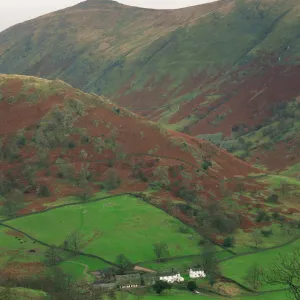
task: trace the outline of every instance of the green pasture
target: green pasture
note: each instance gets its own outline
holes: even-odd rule
[[[243,295],[232,297],[224,297],[216,295],[211,295],[205,294],[199,295],[186,291],[181,291],[173,289],[174,290],[166,291],[162,295],[158,295],[151,293],[145,295],[139,299],[148,300],[157,300],[161,299],[180,300],[188,300],[192,299],[192,300],[196,299],[215,300],[229,299],[236,300],[286,300],[290,299],[287,295],[286,291],[270,292],[263,294],[259,294]],[[117,294],[117,299],[135,300],[138,299],[136,296],[129,294],[124,294]]]
[[[175,259],[159,262],[159,263],[155,261],[147,262],[140,264],[140,266],[161,272],[168,271],[173,270],[171,269],[177,270],[182,272],[191,267],[195,266],[201,262],[201,255],[197,256],[187,257]],[[234,256],[233,255],[227,251],[223,250],[225,251],[219,251],[216,255],[216,257],[220,260],[230,257]]]
[[[257,263],[260,266],[265,270],[269,268],[275,262],[277,257],[279,254],[286,255],[290,255],[294,249],[300,247],[300,240],[298,240],[293,243],[276,249],[267,250],[262,252],[258,252],[253,254],[241,256],[225,261],[220,264],[223,275],[243,284],[248,287],[248,285],[246,277],[250,267]],[[262,290],[270,290],[284,288],[281,286],[270,286],[266,285],[262,287]]]
[[[93,283],[94,281],[94,277],[90,274],[88,273],[89,269],[88,266],[80,262],[73,260],[70,259],[70,260],[62,262],[60,265],[61,268],[64,272],[69,274],[72,275],[72,279],[75,281],[84,280],[88,282]]]
[[[237,300],[286,300],[290,299],[288,296],[286,291],[280,291],[276,292],[272,292],[264,294],[258,295],[241,296],[232,298],[232,299]]]
[[[282,229],[280,224],[276,223],[272,223],[270,226],[262,227],[261,230],[272,230],[272,235],[266,237],[262,234],[260,234],[261,241],[256,250],[255,246],[255,242],[251,233],[246,233],[242,230],[238,229],[234,236],[236,241],[236,243],[232,250],[239,254],[247,252],[254,252],[262,249],[266,249],[283,244],[288,242],[294,238],[300,235],[300,229],[295,228],[291,231],[291,235],[289,235]]]
[[[25,232],[40,240],[49,244],[62,245],[69,234],[75,230],[79,231],[82,238],[80,250],[86,253],[94,254],[102,257],[108,260],[114,261],[116,256],[121,253],[125,255],[134,262],[154,260],[155,258],[152,248],[153,243],[160,242],[164,242],[168,244],[171,256],[178,256],[196,254],[200,252],[200,246],[198,245],[200,238],[198,234],[191,231],[187,234],[179,233],[179,227],[183,225],[177,220],[171,217],[160,210],[140,200],[130,196],[121,196],[94,203],[80,204],[62,208],[9,221],[6,223]]]
[[[47,294],[45,292],[41,291],[23,288],[17,287],[19,288],[12,288],[10,292],[11,298],[9,299],[24,300],[32,300],[37,299],[35,300],[49,299]],[[1,295],[1,291],[5,288],[0,287],[0,295]],[[4,297],[3,299],[8,299]],[[0,296],[0,297],[2,300],[1,296]]]
[[[41,245],[34,242],[28,238],[24,237],[20,238],[21,241],[16,238],[16,237],[11,235],[12,233],[8,235],[8,229],[4,227],[0,227],[0,269],[10,262],[42,262],[44,255],[45,247]],[[35,253],[30,253],[29,250],[35,250]]]

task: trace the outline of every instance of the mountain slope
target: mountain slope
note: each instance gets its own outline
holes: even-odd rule
[[[78,279],[87,274],[88,266],[94,271],[107,267],[120,252],[133,259],[134,263],[146,262],[155,257],[152,250],[153,243],[160,241],[167,243],[171,253],[170,261],[161,262],[153,261],[159,270],[174,260],[173,255],[186,255],[194,261],[203,247],[199,242],[206,239],[223,248],[219,257],[232,255],[231,250],[225,249],[229,239],[234,244],[233,252],[240,253],[253,250],[252,233],[254,229],[274,233],[273,237],[266,237],[263,241],[263,248],[290,241],[292,235],[298,233],[299,193],[299,182],[291,177],[299,172],[297,168],[278,174],[266,174],[206,141],[163,128],[148,120],[114,104],[102,96],[84,93],[59,80],[49,80],[19,75],[0,75],[0,210],[1,240],[4,244],[0,259],[3,263],[2,276],[25,277],[42,272],[46,261],[43,253],[52,245],[64,251],[68,248],[68,238],[75,232],[84,236],[76,256],[67,252],[63,254],[60,267],[81,263],[81,268],[70,271],[79,275]],[[187,256],[177,257],[185,261]],[[190,226],[196,230],[192,235]]]
[[[50,78],[60,78],[73,85],[86,91],[108,96],[115,102],[155,121],[159,121],[168,128],[186,132],[194,136],[206,134],[222,134],[224,139],[231,139],[231,134],[241,127],[247,133],[268,124],[273,116],[273,110],[279,103],[293,101],[300,94],[298,61],[299,53],[298,20],[299,2],[294,0],[284,1],[267,0],[261,1],[252,0],[222,1],[179,10],[164,11],[135,8],[108,1],[93,0],[82,3],[72,8],[53,13],[11,28],[0,34],[0,72],[27,74]],[[249,151],[253,158],[256,153]],[[287,156],[286,147],[282,147]]]
[[[246,176],[259,170],[204,141],[193,138],[183,134],[163,129],[143,118],[113,104],[105,98],[90,94],[86,94],[58,80],[52,81],[31,77],[12,75],[0,75],[0,90],[1,94],[0,109],[1,161],[0,167],[1,175],[0,186],[2,195],[5,199],[16,198],[15,189],[25,192],[26,204],[21,212],[43,209],[46,204],[68,195],[81,195],[82,199],[99,189],[116,193],[125,192],[146,192],[162,206],[163,198],[171,201],[177,197],[185,201],[182,191],[189,189],[194,192],[193,202],[201,195],[201,201],[217,201],[221,194],[224,186],[223,181],[234,180],[234,176]],[[227,189],[234,192],[236,188],[234,184]],[[45,202],[36,199],[36,195],[43,198]],[[249,179],[249,189],[253,188]]]

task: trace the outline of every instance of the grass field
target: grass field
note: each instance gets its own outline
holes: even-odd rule
[[[141,266],[158,271],[168,271],[172,269],[173,268],[176,270],[180,271],[184,271],[188,268],[194,265],[195,265],[201,261],[201,255],[197,256],[180,258],[158,263],[153,261],[154,262],[148,262],[140,264]],[[232,254],[224,250],[225,251],[219,251],[216,256],[220,260],[224,259],[228,257],[232,257]]]
[[[221,263],[221,268],[224,275],[233,279],[247,286],[248,286],[246,278],[247,273],[250,267],[254,264],[260,265],[264,269],[266,269],[272,265],[276,258],[279,254],[286,255],[290,255],[294,249],[300,247],[300,240],[298,240],[293,243],[282,247],[277,249],[268,250],[263,252],[260,252],[249,255],[241,256]],[[275,289],[284,288],[283,286],[272,286],[266,285],[262,287],[262,290],[271,290]]]
[[[41,291],[28,289],[24,288],[12,288],[10,292],[11,298],[9,298],[10,299],[23,300],[36,300],[49,299],[47,294]],[[2,286],[1,288],[0,286],[0,293],[3,289]],[[0,299],[8,299],[4,297]]]
[[[3,267],[10,262],[38,262],[42,261],[44,252],[46,248],[40,245],[35,243],[28,238],[24,237],[20,237],[20,240],[13,236],[11,231],[8,235],[9,230],[0,226],[0,266]],[[29,252],[29,251],[33,249],[36,251],[34,254]]]
[[[144,300],[168,299],[173,300],[192,300],[197,299],[216,300],[229,299],[224,297],[211,295],[198,295],[187,292],[175,290],[171,290],[163,293],[162,295],[158,295],[150,293],[140,298]],[[47,299],[47,294],[41,291],[32,290],[23,288],[13,288],[11,292],[15,299],[22,300],[26,300],[33,299],[38,300]],[[235,300],[289,300],[285,291],[277,292],[264,294],[260,295],[240,296],[229,298]],[[134,300],[138,299],[137,297],[131,294],[123,292],[121,296],[121,292],[116,294],[116,300],[126,299],[127,300]],[[104,297],[105,300],[109,299]],[[0,286],[0,292],[2,289]]]
[[[266,294],[256,295],[245,295],[230,297],[231,298],[214,295],[199,295],[188,292],[180,291],[176,290],[172,290],[163,293],[162,295],[149,294],[142,297],[141,299],[146,300],[167,299],[174,300],[172,299],[179,300],[192,300],[196,299],[215,300],[229,299],[236,300],[286,300],[290,299],[285,291],[275,292],[271,292]],[[127,294],[129,295],[125,298],[123,294],[123,299],[134,300],[139,299],[135,296]],[[121,295],[117,295],[117,299],[122,299]]]
[[[179,233],[179,227],[183,225],[178,221],[152,206],[145,203],[133,197],[123,196],[105,200],[100,202],[61,208],[44,213],[24,217],[7,222],[9,225],[19,229],[46,243],[58,245],[62,245],[70,232],[78,230],[82,236],[81,250],[87,253],[98,255],[113,262],[118,254],[124,254],[133,261],[145,261],[154,260],[155,256],[152,249],[152,244],[158,242],[164,242],[168,244],[171,256],[179,256],[200,253],[200,248],[198,245],[200,238],[197,233],[191,231],[187,234]]]

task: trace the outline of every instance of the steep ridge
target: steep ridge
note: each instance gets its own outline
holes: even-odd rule
[[[224,181],[236,180],[236,176],[247,176],[251,173],[258,173],[257,169],[205,141],[190,137],[184,134],[164,129],[145,119],[111,103],[106,98],[91,94],[86,94],[58,80],[52,81],[31,77],[12,75],[0,75],[0,90],[1,94],[0,109],[1,161],[0,167],[1,175],[1,194],[8,199],[15,189],[25,191],[27,202],[19,213],[45,209],[46,204],[68,195],[80,195],[84,199],[93,192],[103,190],[115,193],[126,192],[147,192],[162,205],[162,194],[171,202],[178,197],[186,201],[180,192],[190,188],[193,192],[193,202],[201,195],[201,201],[218,201],[223,193]],[[233,192],[238,188],[235,184],[230,184],[227,190]],[[249,178],[249,190],[256,188]],[[37,200],[41,196],[43,200]]]
[[[298,1],[267,0],[261,1],[251,0],[223,1],[177,10],[153,10],[130,7],[111,1],[90,0],[70,8],[53,13],[11,28],[0,34],[0,72],[35,75],[52,79],[59,78],[87,92],[92,92],[109,97],[116,103],[147,117],[151,120],[160,122],[170,129],[185,132],[194,136],[210,134],[222,135],[222,145],[235,134],[237,128],[243,128],[244,133],[255,132],[258,128],[268,125],[274,116],[274,110],[278,105],[292,101],[300,94],[298,80],[299,74],[298,61],[299,53],[298,20],[297,16],[300,8]],[[249,150],[247,156],[234,153],[245,159],[256,157],[255,151]],[[283,141],[274,141],[274,148],[277,149]],[[286,158],[283,166],[295,163]],[[287,146],[283,146],[284,156],[288,156]],[[268,154],[273,157],[276,151],[271,150]],[[272,164],[266,163],[269,168],[273,169]]]

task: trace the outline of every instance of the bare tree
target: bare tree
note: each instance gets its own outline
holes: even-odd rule
[[[157,258],[157,261],[160,262],[163,257],[167,257],[169,256],[169,252],[168,245],[166,243],[161,242],[153,244],[153,250]]]
[[[116,259],[115,263],[117,264],[121,273],[124,274],[125,272],[126,271],[131,269],[133,265],[131,261],[123,254],[121,254],[117,256]]]
[[[252,240],[255,248],[259,248],[258,247],[263,241],[261,237],[261,232],[260,234],[259,230],[255,229],[252,233]]]
[[[295,249],[292,253],[284,255],[280,254],[275,260],[272,266],[264,276],[266,283],[273,285],[283,285],[288,286],[289,290],[289,294],[292,299],[300,300],[300,284],[299,286],[300,278],[300,253],[299,249]]]
[[[69,248],[70,249],[74,251],[78,251],[80,248],[82,244],[83,239],[82,235],[79,231],[75,230],[68,235],[67,240],[67,241]]]
[[[289,187],[287,183],[284,181],[283,180],[280,184],[280,191],[282,196],[285,196],[288,192]]]
[[[257,290],[262,286],[263,280],[263,272],[261,267],[256,264],[253,264],[248,271],[246,278],[246,279],[250,286],[253,290]]]
[[[5,195],[3,204],[1,209],[1,213],[6,216],[10,217],[15,216],[15,215],[18,211],[20,209],[24,206],[24,195],[22,191],[18,189],[14,189],[9,192],[9,193]]]
[[[205,272],[209,281],[209,282],[212,287],[220,275],[220,271],[217,259],[216,252],[217,251],[215,245],[206,240],[203,246],[203,251],[201,254],[200,264],[203,269]]]
[[[53,266],[57,265],[61,260],[60,252],[55,246],[51,246],[45,253],[45,261],[46,265]]]

